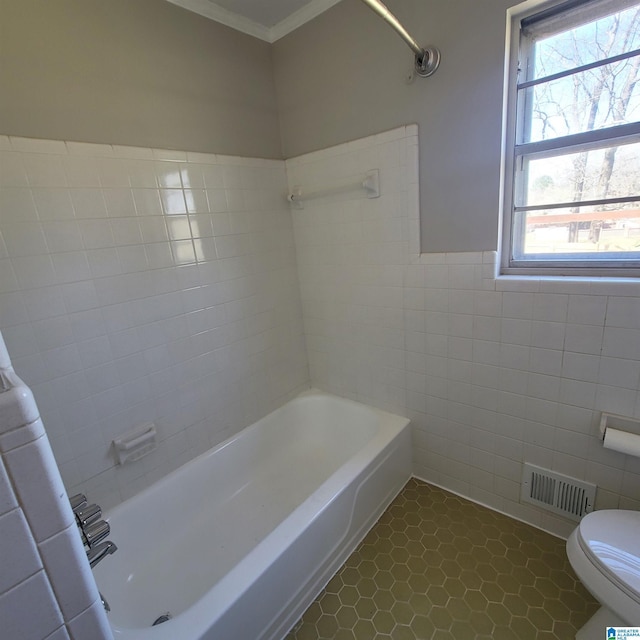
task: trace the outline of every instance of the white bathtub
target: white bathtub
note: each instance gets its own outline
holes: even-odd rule
[[[108,516],[117,550],[93,570],[100,590],[111,606],[109,617],[116,640],[275,640],[283,637],[405,484],[411,474],[409,420],[324,393],[308,391],[114,509]],[[173,619],[153,627],[154,620],[169,611]]]

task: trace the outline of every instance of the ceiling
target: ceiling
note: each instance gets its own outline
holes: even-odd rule
[[[273,42],[284,36],[339,2],[339,0],[180,0],[167,0],[172,3],[238,30],[268,42]]]

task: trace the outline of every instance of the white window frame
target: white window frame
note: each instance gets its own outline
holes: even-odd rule
[[[559,144],[558,139],[547,140],[519,145],[518,136],[519,116],[518,93],[519,73],[524,47],[521,35],[521,21],[548,11],[570,11],[579,3],[574,0],[529,0],[508,10],[505,76],[505,86],[501,204],[501,273],[505,275],[612,277],[640,277],[640,260],[625,260],[607,261],[586,255],[584,259],[540,260],[517,260],[513,258],[513,237],[515,232],[516,166],[523,149],[527,148],[528,155],[534,152],[538,153],[561,148],[578,150],[594,146],[604,139],[621,141],[628,140],[640,141],[640,123],[618,125],[611,128],[566,136],[562,140],[571,144]],[[596,3],[618,3],[621,9],[636,3],[629,0],[592,0]]]

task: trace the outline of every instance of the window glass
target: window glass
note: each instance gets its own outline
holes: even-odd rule
[[[527,174],[522,191],[522,202],[517,203],[525,206],[542,206],[557,203],[571,203],[596,200],[595,199],[634,196],[640,193],[640,142],[616,146],[610,146],[590,151],[529,158],[525,159],[524,170]]]
[[[637,23],[637,7],[631,7],[616,13],[563,31],[554,35],[539,39],[536,43],[532,78],[538,78],[547,76],[576,67],[615,56],[640,47],[640,34]]]
[[[525,142],[536,141],[574,134],[636,121],[640,119],[640,82],[638,82],[638,56],[535,85],[519,90],[529,95],[521,95],[519,99],[531,105],[530,115],[532,124],[525,129]]]
[[[593,260],[594,256],[605,254],[609,257],[618,259],[633,258],[640,244],[640,199],[638,201],[621,205],[611,205],[605,210],[601,207],[581,207],[578,213],[571,207],[546,210],[519,212],[516,217],[516,228],[523,229],[524,237],[516,245],[518,253],[514,256],[518,259],[543,259],[550,253],[556,255],[564,255],[572,259]],[[582,257],[578,254],[589,254]]]

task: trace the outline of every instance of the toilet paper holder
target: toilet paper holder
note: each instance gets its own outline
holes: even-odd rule
[[[620,431],[624,431],[632,433],[640,433],[640,419],[636,419],[616,414],[606,412],[602,412],[599,427],[601,438],[604,440],[607,428],[615,429]]]

